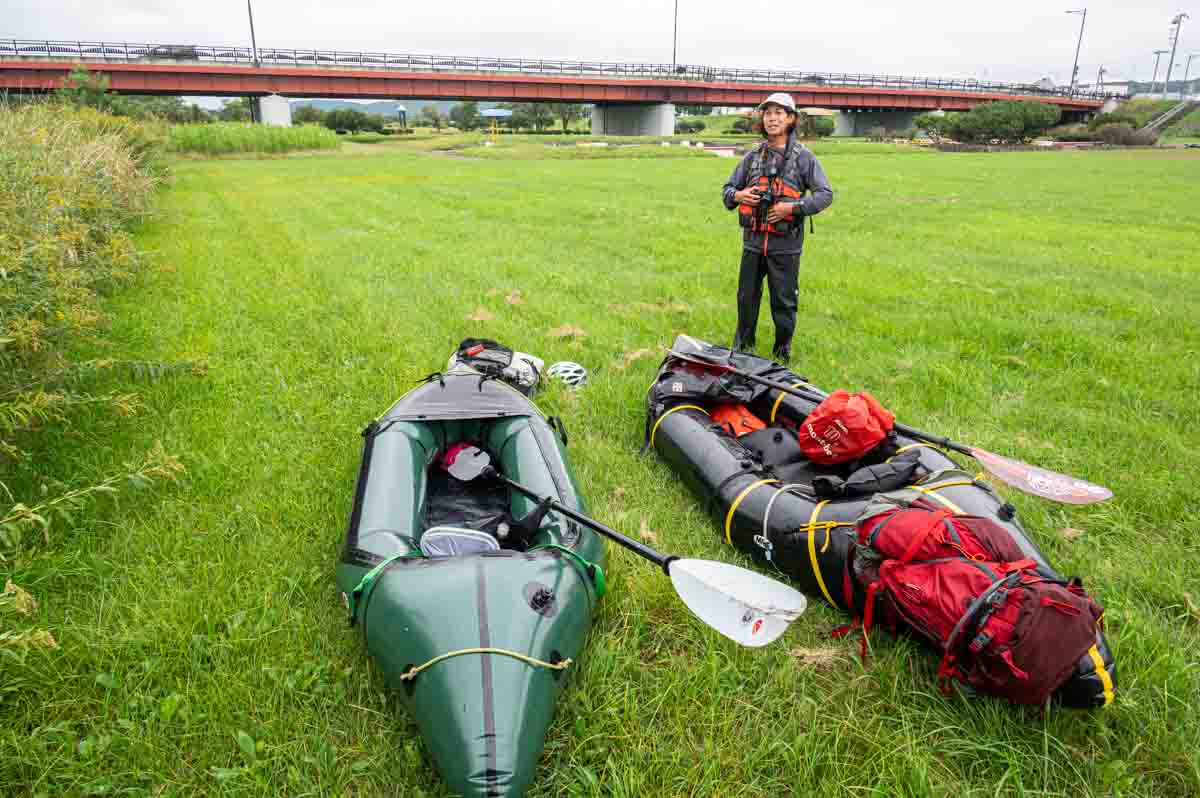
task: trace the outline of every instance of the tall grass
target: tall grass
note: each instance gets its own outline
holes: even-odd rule
[[[114,286],[131,278],[142,265],[127,229],[149,211],[163,139],[162,126],[115,118],[89,108],[74,108],[54,102],[37,102],[15,106],[0,104],[0,562],[36,532],[45,541],[51,519],[69,516],[95,494],[112,492],[119,476],[85,486],[54,485],[54,491],[42,480],[38,491],[23,493],[19,486],[38,474],[37,453],[47,444],[36,435],[91,409],[106,407],[126,416],[138,406],[136,395],[101,388],[93,377],[117,364],[113,360],[73,362],[70,352],[83,339],[94,339],[108,321],[100,301]],[[152,476],[135,465],[129,475]]]
[[[178,153],[195,153],[207,155],[217,155],[241,153],[257,153],[270,154],[301,150],[335,149],[341,145],[335,132],[321,126],[307,125],[286,128],[245,123],[178,124],[171,128],[168,143],[169,149]]]

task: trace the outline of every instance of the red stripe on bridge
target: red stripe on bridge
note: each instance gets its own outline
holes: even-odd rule
[[[798,105],[837,109],[966,110],[982,103],[999,100],[1047,102],[1058,105],[1066,111],[1090,111],[1100,108],[1104,100],[931,89],[896,89],[760,83],[748,84],[650,79],[584,78],[572,76],[404,72],[333,67],[318,68],[208,64],[83,62],[89,71],[108,75],[111,89],[119,93],[231,96],[278,94],[289,97],[395,98],[412,97],[475,100],[708,105],[713,106],[753,106],[772,91],[790,91]],[[77,61],[0,61],[0,89],[15,91],[47,91],[59,88]]]

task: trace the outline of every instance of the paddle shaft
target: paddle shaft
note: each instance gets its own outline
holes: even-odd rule
[[[576,511],[549,497],[542,497],[524,486],[505,477],[490,466],[484,474],[489,474],[504,484],[538,503],[547,502],[551,508],[567,517],[600,533],[640,556],[653,562],[667,573],[670,562],[679,558],[669,555],[665,555],[628,537],[617,531]]]
[[[757,375],[729,365],[715,363],[701,358],[686,355],[670,350],[669,354],[683,360],[714,368],[743,377],[750,380],[795,396],[817,402],[823,401],[828,395],[816,389],[806,390]],[[927,433],[902,423],[894,422],[894,428],[904,435],[955,451],[974,458],[974,452],[972,448],[943,437]]]

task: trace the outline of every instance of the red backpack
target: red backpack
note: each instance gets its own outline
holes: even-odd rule
[[[888,432],[893,428],[895,417],[867,392],[852,395],[841,389],[827,396],[807,417],[800,425],[798,435],[800,448],[811,461],[826,465],[846,462],[860,458],[885,439]]]
[[[853,570],[868,580],[863,617],[863,655],[865,659],[867,634],[879,614],[894,627],[898,620],[936,645],[944,655],[937,676],[944,693],[949,691],[949,680],[955,679],[980,692],[1004,697],[1015,703],[1040,705],[1072,674],[1077,662],[1095,642],[1102,611],[1075,579],[1065,582],[1048,579],[1037,571],[1037,562],[1025,556],[1005,528],[990,519],[955,514],[921,499],[908,506],[860,518],[857,524],[857,545],[851,552]]]

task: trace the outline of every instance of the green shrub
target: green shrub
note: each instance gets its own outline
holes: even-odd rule
[[[1152,146],[1158,141],[1158,132],[1136,130],[1128,123],[1117,123],[1103,125],[1097,128],[1095,132],[1099,140],[1109,145],[1126,146]]]
[[[1017,102],[1003,101],[986,103],[975,107],[966,113],[945,115],[939,123],[932,120],[929,115],[922,115],[918,120],[918,125],[935,124],[939,127],[939,134],[964,142],[975,143],[987,143],[991,142],[1010,143],[1025,141],[1037,136],[1058,122],[1062,110],[1054,104],[1035,102]]]
[[[925,113],[917,116],[914,121],[917,128],[926,132],[935,142],[944,137],[950,137],[957,123],[958,114],[954,113],[948,114],[941,114]]]
[[[160,450],[130,473],[94,486],[74,489],[20,503],[6,482],[29,459],[25,449],[35,431],[65,420],[75,408],[106,406],[126,415],[137,408],[137,396],[123,393],[90,393],[79,388],[81,373],[94,373],[120,365],[111,361],[72,363],[68,351],[82,337],[95,335],[105,322],[100,296],[138,272],[141,262],[126,228],[148,212],[163,138],[161,127],[109,116],[92,108],[55,102],[37,102],[16,106],[0,105],[0,248],[0,553],[20,544],[29,530],[45,531],[53,517],[65,515],[95,494],[114,491],[114,481],[172,475],[178,464]]]
[[[1115,113],[1098,114],[1089,121],[1087,126],[1091,130],[1095,130],[1103,125],[1110,124],[1126,124],[1132,127],[1136,128],[1140,126],[1136,117],[1128,113],[1113,112]]]
[[[223,123],[175,125],[170,128],[169,147],[173,152],[212,155],[240,153],[256,153],[267,154],[301,150],[330,149],[340,146],[337,136],[331,129],[315,125],[304,125],[292,127],[276,127],[246,123]]]
[[[1083,124],[1075,124],[1073,125],[1065,125],[1052,128],[1045,132],[1045,136],[1050,139],[1056,141],[1069,141],[1073,142],[1086,141],[1101,141],[1095,131],[1089,130],[1087,126]]]

